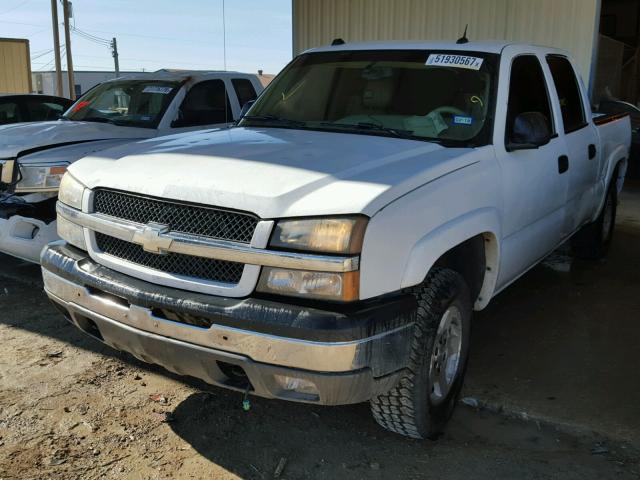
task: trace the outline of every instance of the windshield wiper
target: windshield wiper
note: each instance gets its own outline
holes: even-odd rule
[[[105,123],[109,123],[118,126],[123,126],[127,124],[127,122],[123,121],[119,121],[117,120],[104,117],[88,117],[83,119],[80,121],[94,122]]]
[[[80,120],[83,121],[90,122],[109,123],[114,123],[112,119],[110,119],[103,117],[87,117]]]
[[[413,131],[398,129],[381,125],[371,122],[359,122],[354,124],[330,122],[323,122],[319,125],[356,130],[368,130],[384,132],[400,138],[414,139],[418,137],[413,135]]]
[[[273,115],[245,115],[242,120],[266,122],[270,122],[278,124],[293,126],[302,127],[306,126],[307,122],[290,119],[283,118]]]
[[[434,143],[447,147],[456,146],[455,142],[448,141],[445,139],[430,137],[426,137],[414,135],[414,132],[410,130],[398,129],[391,127],[387,127],[371,122],[359,122],[354,124],[331,122],[323,122],[319,125],[355,130],[358,131],[377,131],[387,133],[395,137],[422,141]]]

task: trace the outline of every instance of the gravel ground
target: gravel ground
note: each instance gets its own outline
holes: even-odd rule
[[[3,275],[7,267],[6,256],[0,260],[0,479],[82,478],[155,479],[173,478],[260,479],[282,478],[291,479],[313,478],[342,479],[374,478],[607,479],[640,479],[640,460],[634,447],[593,435],[574,436],[534,422],[523,422],[460,405],[446,434],[436,442],[415,442],[383,431],[371,420],[367,405],[325,408],[252,398],[250,412],[242,411],[242,395],[176,376],[112,350],[76,331],[49,305],[38,283],[34,266],[11,270],[11,279]]]

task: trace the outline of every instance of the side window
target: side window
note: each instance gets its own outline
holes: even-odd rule
[[[172,126],[177,127],[183,127],[205,125],[221,123],[232,121],[233,116],[225,85],[222,80],[207,80],[199,83],[192,87],[187,93],[179,110],[179,116]]]
[[[39,121],[56,120],[66,111],[62,105],[50,102],[28,101],[26,104],[26,108],[30,121]]]
[[[512,63],[506,126],[506,135],[507,141],[512,138],[514,121],[518,115],[528,112],[535,112],[540,113],[546,118],[549,129],[553,133],[551,108],[545,78],[539,61],[535,55],[523,55],[515,58]]]
[[[256,99],[257,95],[255,90],[250,80],[246,79],[232,79],[232,84],[238,98],[239,104],[241,108],[248,102]]]
[[[8,102],[4,103],[0,103],[0,125],[3,124],[14,123],[22,121],[17,103],[13,102]]]
[[[553,79],[559,99],[564,126],[565,134],[579,129],[586,125],[585,115],[577,79],[571,64],[567,58],[556,55],[549,55],[547,60]]]

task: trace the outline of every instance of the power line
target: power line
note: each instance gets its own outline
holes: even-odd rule
[[[25,0],[20,4],[5,11],[0,13],[0,15],[4,15],[8,13],[18,9],[21,8],[27,4],[31,2],[31,0]]]
[[[92,29],[88,30],[99,33],[111,33],[120,36],[128,36],[144,38],[155,39],[170,41],[175,42],[192,43],[206,45],[210,46],[210,42],[199,41],[182,38],[177,38],[157,36],[139,34],[123,32],[112,32],[100,30]],[[38,27],[46,27],[41,24],[37,24],[21,22],[6,21],[0,20],[0,23],[4,23],[22,25]]]
[[[52,65],[55,60],[55,55],[51,60],[43,65],[38,71],[42,71],[44,70],[51,65]],[[65,58],[66,56],[66,50],[63,50],[64,45],[61,45],[60,49],[62,58]],[[40,64],[40,62],[32,62],[35,64]]]
[[[110,47],[111,45],[111,41],[88,33],[76,27],[71,28],[71,32],[85,39],[93,42],[99,44]]]

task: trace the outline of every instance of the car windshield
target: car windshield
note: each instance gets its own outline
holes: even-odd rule
[[[238,125],[321,130],[349,133],[390,136],[457,145],[478,144],[488,139],[491,123],[488,119],[492,113],[496,55],[478,52],[407,50],[328,51],[305,54],[292,61],[256,102]]]
[[[141,80],[125,80],[121,81],[107,82],[94,88],[82,97],[65,113],[64,118],[75,121],[83,121],[109,123],[124,126],[151,128],[156,128],[164,112],[180,85],[180,82]]]

